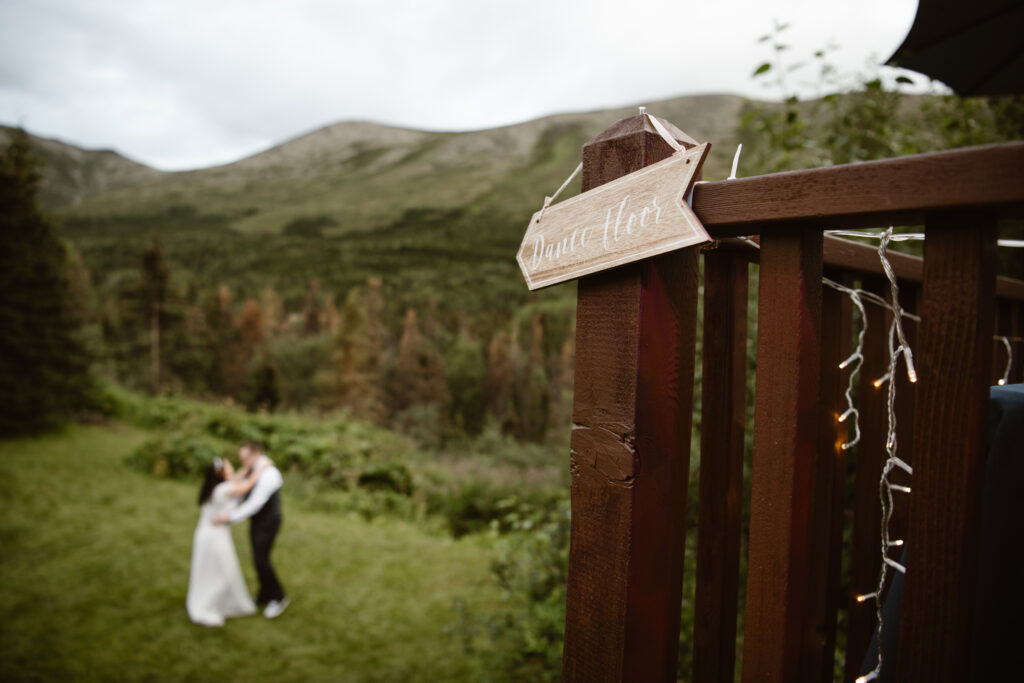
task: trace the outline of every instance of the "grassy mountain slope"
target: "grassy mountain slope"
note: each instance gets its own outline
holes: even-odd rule
[[[75,205],[90,197],[110,191],[154,181],[162,177],[164,173],[128,159],[111,150],[86,150],[57,140],[31,136],[37,153],[44,162],[42,192],[42,201],[49,208],[60,208]],[[0,146],[7,146],[15,129],[0,125]]]
[[[153,233],[159,233],[176,278],[204,288],[226,282],[245,297],[273,285],[291,305],[300,301],[310,278],[318,278],[326,290],[340,295],[374,275],[383,275],[388,298],[398,307],[439,300],[442,309],[500,317],[527,299],[514,257],[529,217],[579,162],[583,143],[619,119],[636,114],[635,106],[606,111],[557,115],[503,128],[459,133],[412,131],[361,122],[339,122],[233,164],[182,173],[139,172],[132,181],[57,210],[67,236],[82,250],[97,286],[116,281],[118,271],[137,268],[138,254]],[[649,105],[649,111],[672,122],[698,140],[711,140],[714,146],[705,168],[705,178],[724,178],[732,156],[743,99],[732,95],[682,97]]]
[[[76,216],[151,213],[187,204],[226,217],[232,228],[245,233],[275,234],[296,219],[324,218],[330,235],[365,230],[392,223],[410,209],[450,210],[468,205],[508,183],[511,176],[529,172],[540,160],[550,163],[551,179],[570,171],[580,157],[579,144],[617,120],[637,111],[632,107],[617,110],[553,116],[502,128],[461,133],[414,131],[361,122],[336,123],[235,163],[202,170],[149,176],[140,184],[103,193],[73,208]],[[651,105],[651,111],[679,125],[694,137],[716,143],[707,173],[716,178],[726,167],[743,99],[731,96],[684,97]],[[538,186],[527,205],[518,212],[526,216],[551,188]],[[516,194],[499,203],[511,210],[520,209]],[[575,144],[560,148],[567,137]],[[558,158],[550,158],[553,145]]]

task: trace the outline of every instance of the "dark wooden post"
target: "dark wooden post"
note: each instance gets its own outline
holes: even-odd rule
[[[693,680],[697,683],[732,681],[734,676],[742,512],[742,495],[745,416],[748,262],[744,255],[731,251],[709,251],[704,258],[704,308],[700,478],[693,658]]]
[[[973,596],[977,572],[980,505],[987,433],[987,414],[995,300],[995,261],[996,221],[985,214],[953,212],[930,218],[926,223],[926,234],[922,306],[917,359],[920,380],[916,398],[914,470],[906,546],[907,571],[901,620],[896,680],[968,681],[973,618]]]
[[[768,681],[787,682],[797,680],[805,628],[813,464],[818,445],[819,423],[819,367],[821,320],[822,231],[795,227],[764,232],[761,239],[754,450],[746,612],[743,659],[743,680],[750,683]]]
[[[572,515],[563,676],[572,681],[676,681],[694,367],[699,249],[694,247],[581,279],[578,294],[573,434],[571,439]],[[669,156],[672,151],[643,115],[619,121],[583,147],[583,189],[590,189]],[[665,126],[681,141],[688,138],[669,123]]]

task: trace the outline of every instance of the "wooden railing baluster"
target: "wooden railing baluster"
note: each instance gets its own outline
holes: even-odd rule
[[[851,354],[851,304],[846,294],[825,286],[822,290],[822,325],[820,359],[820,404],[818,449],[815,454],[812,507],[810,516],[811,534],[807,591],[808,610],[799,680],[829,683],[833,680],[833,664],[838,606],[846,466],[846,452],[842,447],[851,437],[850,423],[837,421],[847,408],[844,392],[847,385],[846,376],[853,368],[840,369],[839,364]],[[829,273],[830,277],[846,286],[852,285],[852,278],[839,273]]]
[[[980,500],[985,452],[995,295],[996,219],[979,211],[940,213],[926,222],[922,318],[916,363],[920,377],[916,405],[914,470],[907,541],[907,570],[897,666],[897,680],[968,681],[980,513]]]
[[[710,250],[704,257],[703,378],[701,412],[701,441],[694,633],[693,644],[693,680],[698,683],[714,683],[734,680],[741,529],[745,414],[748,263],[745,257],[735,252]]]
[[[822,255],[822,232],[811,228],[792,228],[761,236],[754,452],[746,609],[742,677],[745,682],[796,680],[805,630],[812,478],[812,468],[818,444]]]

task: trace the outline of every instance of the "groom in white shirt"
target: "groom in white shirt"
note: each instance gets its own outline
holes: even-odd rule
[[[280,508],[279,491],[284,481],[279,470],[272,464],[263,469],[256,483],[242,503],[227,515],[220,515],[214,520],[215,524],[237,523],[250,517],[250,536],[254,562],[259,581],[258,604],[265,604],[264,617],[275,618],[283,612],[289,603],[270,561],[270,553],[282,520]],[[254,471],[261,458],[266,457],[260,444],[251,441],[239,449],[239,458],[246,472]]]

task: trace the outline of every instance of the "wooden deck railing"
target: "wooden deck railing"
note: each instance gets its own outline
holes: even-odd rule
[[[899,501],[892,526],[906,541],[908,571],[900,632],[898,680],[966,681],[972,619],[970,589],[974,585],[989,384],[1001,375],[1006,356],[994,357],[993,334],[1021,336],[1024,325],[1024,283],[995,277],[996,221],[1024,208],[1024,142],[698,185],[692,206],[718,244],[705,252],[699,508],[692,681],[734,680],[743,500],[744,431],[746,422],[748,261],[759,260],[757,371],[742,667],[743,681],[832,681],[840,603],[847,604],[846,642],[847,680],[854,678],[874,629],[874,609],[855,603],[853,596],[874,590],[880,563],[878,481],[886,454],[886,393],[870,385],[888,368],[887,311],[870,305],[858,403],[862,436],[857,448],[844,452],[848,424],[838,424],[847,379],[837,365],[851,353],[852,313],[848,297],[821,284],[823,276],[885,295],[889,292],[874,248],[823,235],[823,229],[923,224],[927,235],[924,259],[891,253],[904,307],[921,318],[907,327],[920,378],[916,386],[898,378],[899,455],[914,465],[912,495]],[[563,673],[566,680],[676,680],[695,368],[700,249],[692,247],[579,280],[572,452],[572,526]],[[587,190],[667,157],[672,151],[643,116],[622,120],[584,146],[583,188]],[[852,542],[843,546],[847,469],[855,469]],[[840,595],[840,567],[845,554],[849,559],[849,591]],[[760,250],[726,237],[757,236]],[[1022,381],[1019,362],[1010,381]]]

